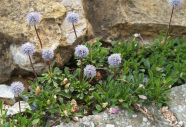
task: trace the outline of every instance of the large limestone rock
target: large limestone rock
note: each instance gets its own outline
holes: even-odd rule
[[[82,0],[85,13],[86,16],[91,25],[96,37],[102,36],[102,40],[109,42],[109,41],[118,39],[125,40],[131,36],[131,35],[136,33],[140,33],[144,40],[154,39],[159,32],[160,31],[166,31],[168,26],[169,21],[172,8],[168,4],[168,0],[142,0],[144,1],[138,0]],[[172,23],[173,26],[171,27],[170,32],[171,35],[186,35],[186,19],[185,21],[186,13],[186,0],[182,0],[181,7],[175,8]]]
[[[25,56],[21,54],[20,50],[21,44],[29,41],[35,45],[36,51],[32,58],[37,74],[41,74],[45,71],[45,67],[41,58],[41,53],[40,44],[35,32],[34,27],[27,24],[26,17],[29,12],[37,11],[42,15],[42,19],[41,23],[36,26],[43,44],[43,48],[49,48],[55,51],[55,57],[56,65],[63,66],[70,59],[74,52],[74,48],[77,44],[77,41],[72,30],[72,25],[66,22],[65,18],[67,13],[74,11],[80,13],[80,21],[77,25],[78,37],[80,43],[87,35],[87,25],[83,16],[83,12],[81,2],[80,0],[72,1],[68,1],[74,4],[69,6],[67,1],[55,0],[40,0],[36,1],[30,0],[23,0],[25,1],[20,0],[12,1],[8,0],[4,0],[0,2],[0,10],[1,14],[0,19],[0,49],[1,47],[0,54],[0,82],[8,81],[13,71],[14,75],[22,74],[26,74],[28,71],[32,72],[32,68],[30,66],[29,59]]]

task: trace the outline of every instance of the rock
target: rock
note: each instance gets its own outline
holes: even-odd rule
[[[11,4],[8,0],[4,0],[1,4],[3,5],[0,9],[1,14],[0,23],[0,46],[3,50],[0,50],[0,83],[9,80],[11,74],[17,75],[28,72],[33,72],[29,61],[28,57],[21,54],[20,49],[21,45],[26,42],[30,42],[34,44],[36,48],[36,51],[32,57],[32,58],[36,72],[39,75],[46,71],[43,61],[41,57],[41,50],[39,41],[35,32],[34,27],[27,24],[26,19],[27,14],[30,12],[36,11],[40,13],[42,17],[42,20],[40,24],[36,26],[43,44],[43,48],[49,48],[55,51],[55,58],[56,66],[62,67],[64,64],[70,60],[74,53],[74,47],[78,44],[73,32],[72,25],[68,23],[65,18],[67,14],[71,11],[77,11],[80,15],[80,22],[76,26],[77,33],[78,37],[78,42],[82,43],[84,39],[88,37],[87,27],[88,27],[85,19],[83,15],[83,11],[82,7],[81,0],[68,0],[69,3],[73,3],[73,6],[67,4],[67,1],[62,1],[56,0],[52,1],[48,0],[43,0],[33,1],[25,0],[24,2],[21,0],[11,1]]]
[[[186,88],[186,83],[185,85],[177,86],[179,87],[174,87],[171,89],[172,91],[170,94],[171,99],[172,98],[171,103],[170,107],[169,105],[170,110],[174,113],[176,117],[179,121],[178,122],[182,121],[185,126],[186,126],[186,92],[185,94]]]
[[[15,99],[14,95],[11,90],[10,88],[11,87],[4,84],[0,84],[0,100],[4,101],[5,104],[14,105],[15,101]]]
[[[18,102],[16,103],[12,106],[13,107],[8,108],[7,117],[15,115],[15,114],[19,113],[19,102]],[[20,101],[21,107],[21,112],[25,112],[26,108],[30,109],[31,111],[31,108],[28,103],[24,101]]]
[[[147,40],[151,40],[158,37],[155,36],[161,31],[166,32],[172,9],[168,4],[168,0],[142,0],[144,1],[136,0],[101,0],[103,1],[97,0],[82,0],[84,9],[85,15],[88,21],[91,25],[96,38],[97,37],[102,36],[102,40],[107,42],[111,42],[113,40],[123,40],[129,39],[132,35],[136,33],[140,33],[143,38],[145,43],[150,42]],[[186,5],[186,1],[183,0],[181,6],[177,8],[175,8],[173,17],[172,21],[172,25],[170,29],[170,35],[176,35],[181,34],[182,36],[186,35],[186,22],[184,18],[186,15],[186,11],[185,7]],[[141,39],[136,41],[142,41]]]
[[[1,28],[0,29],[0,83],[7,81],[11,76],[12,72],[13,72],[14,68],[12,57],[9,51],[9,47],[11,45],[7,42],[10,40],[6,39],[10,37],[9,36],[1,32]],[[0,21],[1,23],[1,19],[0,17]],[[1,24],[0,26],[1,27]]]

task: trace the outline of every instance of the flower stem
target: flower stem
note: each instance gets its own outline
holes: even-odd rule
[[[42,42],[40,38],[39,34],[37,30],[36,25],[34,25],[35,31],[39,40],[41,48],[42,50]],[[46,65],[47,65],[44,59],[43,60],[47,70],[48,70],[47,66]],[[49,73],[50,71],[50,66],[49,68]]]
[[[50,61],[48,61],[48,64],[50,73],[51,73],[50,66]]]
[[[173,5],[171,16],[170,18],[168,30],[166,34],[165,43],[166,43],[169,32],[172,19],[174,10],[174,6]]]
[[[92,58],[92,51],[91,44],[90,42],[90,46],[91,58],[91,65],[93,65]]]
[[[80,85],[82,82],[82,75],[83,67],[82,62],[83,64],[82,57],[81,59],[81,65],[80,78]]]
[[[88,94],[89,96],[90,87],[89,89],[90,78],[89,76],[88,81]]]
[[[21,113],[21,107],[20,100],[20,96],[18,95],[19,106],[20,116],[22,116]]]
[[[35,31],[40,42],[41,50],[42,48],[42,43],[37,30],[36,27],[36,25],[34,25]]]
[[[31,66],[32,66],[33,71],[36,78],[36,80],[38,84],[39,86],[39,84],[36,72],[35,71],[32,61],[30,55],[29,57]]]
[[[116,67],[114,67],[114,83],[116,80]]]
[[[72,22],[74,32],[76,37],[76,41],[78,42],[78,39],[75,27],[75,26]]]

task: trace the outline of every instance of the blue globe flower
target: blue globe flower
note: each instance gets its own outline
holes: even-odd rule
[[[34,51],[35,53],[35,48],[33,44],[29,42],[25,42],[27,43],[22,44],[21,50],[23,55],[25,55],[29,56],[33,55]]]
[[[54,55],[54,51],[49,49],[44,49],[42,52],[42,57],[45,61],[49,61],[53,59]]]
[[[109,56],[108,61],[110,65],[114,67],[118,66],[121,62],[121,59],[120,54],[111,54],[113,55]]]
[[[89,52],[88,48],[84,45],[77,45],[77,47],[75,49],[75,55],[79,58],[83,58],[88,57],[86,56],[90,53]]]
[[[21,81],[17,81],[12,83],[10,88],[12,92],[16,95],[18,95],[22,93],[23,93],[25,87],[24,87],[23,83],[19,82]]]
[[[86,76],[91,78],[95,76],[96,74],[96,70],[95,66],[91,65],[87,65],[84,69],[84,73]]]
[[[170,6],[177,7],[181,5],[181,0],[169,0],[169,4]]]
[[[74,12],[70,12],[67,16],[66,18],[68,22],[73,24],[78,23],[79,19],[79,18],[78,14]]]
[[[41,16],[40,15],[38,12],[30,12],[27,16],[27,20],[28,24],[33,25],[39,24],[41,20]]]

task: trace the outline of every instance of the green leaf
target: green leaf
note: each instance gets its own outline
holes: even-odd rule
[[[93,92],[93,97],[97,100],[98,100],[99,103],[101,103],[101,99],[99,95],[97,94],[99,93]]]
[[[58,92],[62,90],[60,89],[62,88],[58,87],[54,89],[53,92]]]
[[[97,110],[100,111],[102,110],[102,107],[101,106],[97,104],[96,107]]]
[[[34,119],[32,122],[33,126],[34,125],[38,123],[40,119]]]
[[[53,85],[56,87],[58,87],[58,84],[54,81],[53,80]]]
[[[58,93],[58,94],[70,99],[71,97],[71,95],[67,93],[63,92],[62,92]]]
[[[144,62],[145,67],[148,69],[150,69],[150,63],[148,59],[147,58]]]

